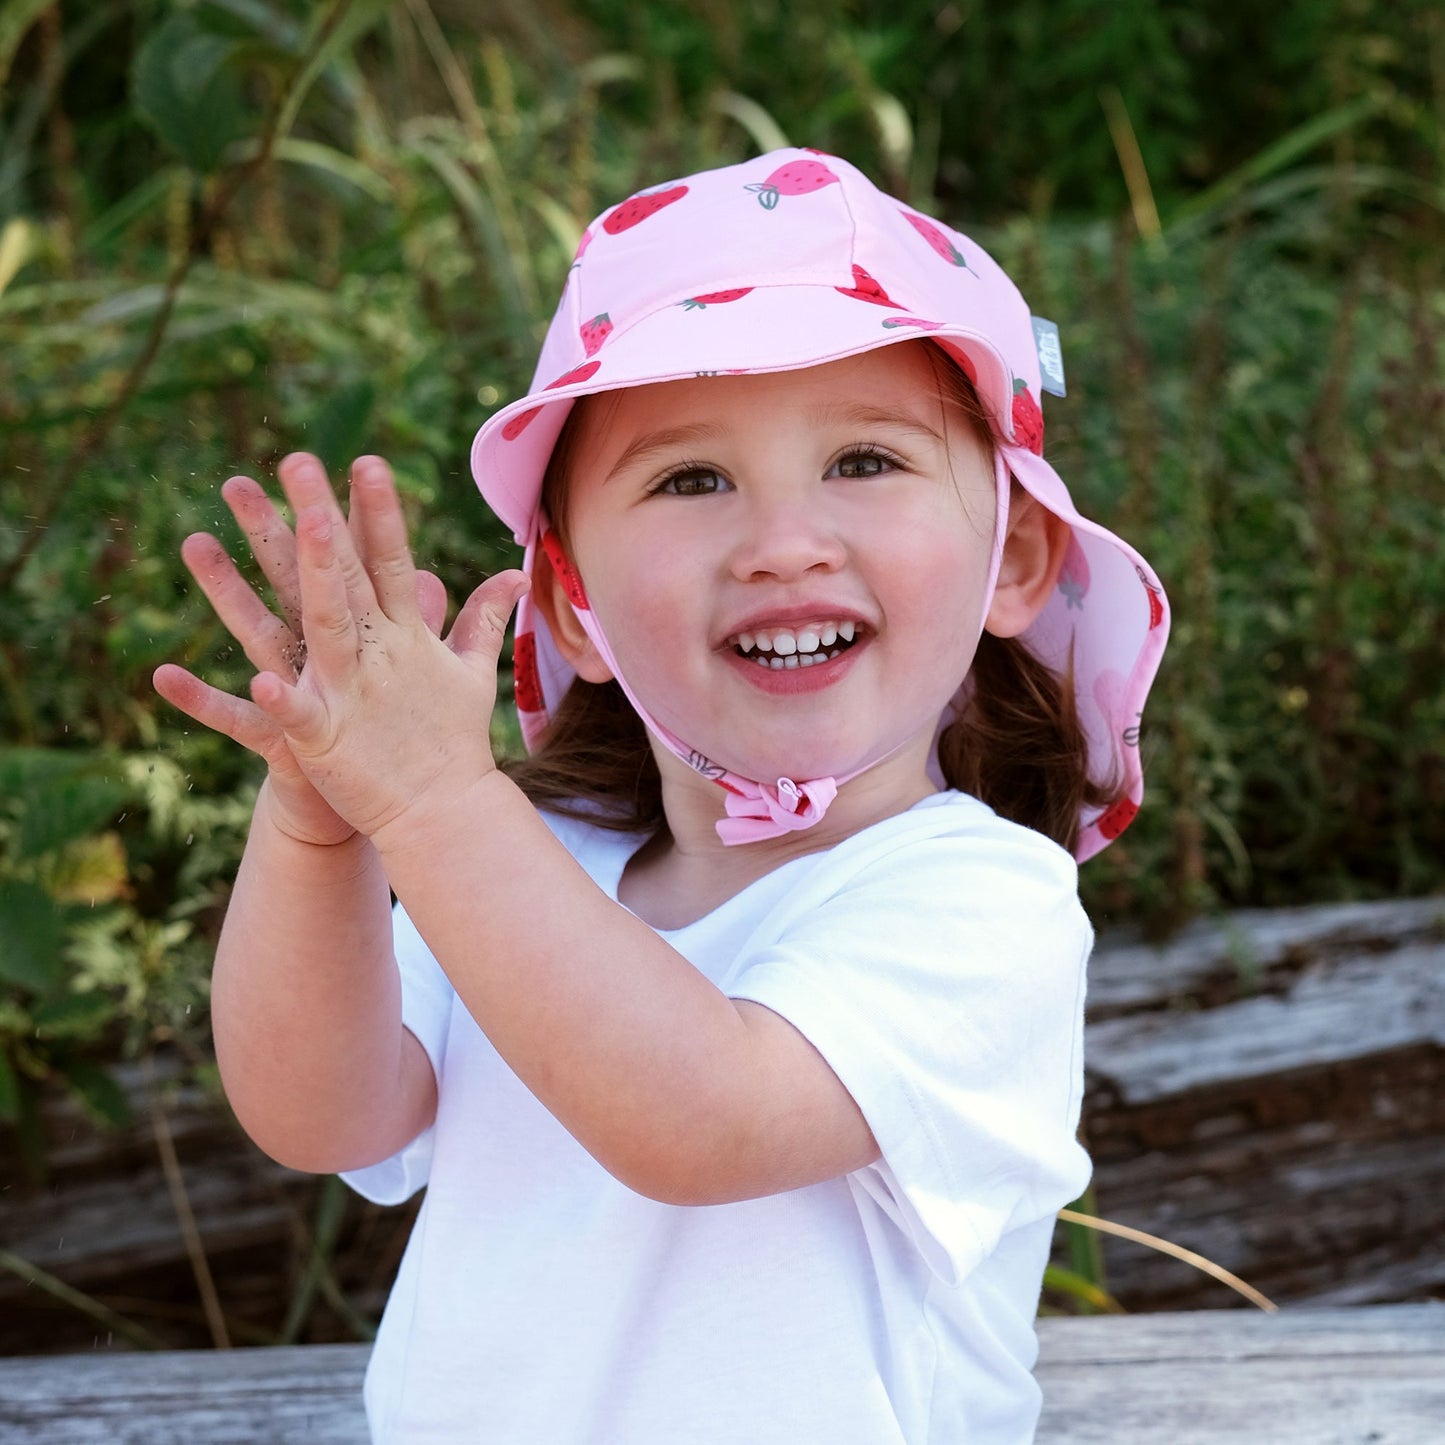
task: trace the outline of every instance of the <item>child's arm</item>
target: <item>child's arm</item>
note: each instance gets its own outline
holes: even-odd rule
[[[360,834],[329,846],[298,840],[275,822],[269,782],[262,788],[217,950],[212,986],[212,1015],[216,1054],[229,1101],[250,1137],[277,1161],[305,1171],[330,1172],[372,1163],[391,1155],[430,1124],[437,1101],[432,1066],[416,1038],[402,1027],[399,977],[391,946],[390,892],[375,848]]]
[[[389,890],[374,848],[330,807],[301,772],[279,729],[253,703],[221,693],[177,666],[157,670],[156,689],[179,709],[263,756],[269,765],[218,947],[212,994],[212,1018],[218,1058],[227,1094],[242,1124],[261,1147],[285,1164],[320,1172],[385,1158],[426,1126],[435,1111],[435,1079],[421,1046],[401,1025],[398,979],[390,947]],[[260,670],[297,677],[304,659],[299,581],[293,535],[262,490],[246,478],[232,478],[222,491],[277,595],[282,618],[272,614],[239,573],[217,539],[201,533],[187,539],[181,551],[189,569],[252,663]],[[341,521],[324,472],[312,457],[292,456],[279,469],[292,505],[320,507]],[[418,574],[418,597],[429,626],[439,629],[446,599],[436,578]]]
[[[878,1160],[879,1148],[860,1109],[823,1057],[793,1025],[764,1005],[730,999],[650,927],[604,894],[558,841],[517,786],[495,770],[470,788],[412,810],[373,838],[393,887],[466,1005],[513,1071],[596,1159],[628,1187],[665,1203],[699,1205],[755,1198],[835,1178]]]
[[[343,529],[320,507],[298,515],[297,540],[309,657],[294,686],[272,671],[254,680],[254,700],[285,735],[301,767],[340,815],[371,839],[398,895],[474,1018],[521,1080],[603,1166],[632,1188],[670,1203],[702,1203],[755,1197],[835,1177],[876,1160],[879,1151],[861,1111],[820,1054],[787,1021],[756,1003],[734,1003],[652,930],[596,887],[492,760],[488,735],[503,629],[524,581],[516,572],[496,577],[472,594],[444,644],[420,626],[404,527],[385,464],[366,458],[353,470],[353,530],[360,509],[372,550],[364,566]]]

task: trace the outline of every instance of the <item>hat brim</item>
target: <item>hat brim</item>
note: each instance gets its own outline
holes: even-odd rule
[[[960,365],[973,383],[1002,441],[1012,440],[1013,377],[1002,355],[982,333],[912,313],[897,304],[867,299],[838,287],[793,284],[755,287],[733,300],[671,304],[646,315],[626,331],[612,334],[588,362],[498,411],[478,431],[471,450],[471,469],[484,498],[524,547],[531,539],[545,469],[572,403],[579,397],[615,389],[703,376],[786,371],[824,364],[900,342],[925,338],[935,342]]]

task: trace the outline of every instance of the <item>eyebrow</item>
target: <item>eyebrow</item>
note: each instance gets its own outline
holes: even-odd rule
[[[646,433],[631,442],[610,469],[607,480],[611,480],[626,469],[659,452],[669,451],[681,447],[690,447],[702,442],[715,440],[723,435],[723,429],[707,422],[661,429]]]
[[[907,411],[893,410],[862,403],[826,404],[809,412],[809,419],[820,425],[880,426],[917,433],[939,443],[946,443],[946,437],[934,427]],[[716,440],[726,435],[726,429],[709,423],[696,423],[650,431],[635,439],[627,446],[608,472],[607,481],[656,454]]]
[[[941,432],[910,411],[884,408],[862,403],[824,405],[810,413],[811,417],[820,424],[841,423],[862,426],[882,426],[916,432],[942,443],[947,439]]]

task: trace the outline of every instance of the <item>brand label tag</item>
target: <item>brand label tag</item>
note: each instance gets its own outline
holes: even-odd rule
[[[1050,320],[1033,315],[1031,319],[1041,372],[1041,385],[1044,392],[1061,397],[1066,395],[1064,371],[1058,326]]]

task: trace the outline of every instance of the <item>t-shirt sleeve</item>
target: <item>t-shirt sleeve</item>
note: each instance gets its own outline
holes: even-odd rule
[[[861,868],[826,899],[802,913],[728,983],[728,995],[761,1003],[790,1021],[823,1055],[867,1117],[883,1157],[848,1180],[888,1213],[942,1280],[954,1284],[990,1254],[1006,1231],[1049,1216],[1078,1196],[1089,1178],[1089,1161],[1076,1136],[1082,1092],[1082,1033],[1085,968],[1093,934],[1078,899],[1076,864],[1064,850],[1028,830],[1002,824],[973,835],[945,835],[909,843]]]
[[[402,982],[402,1023],[422,1044],[439,1082],[442,1076],[447,1036],[455,994],[452,985],[404,910],[398,904],[393,911],[394,950]],[[343,1173],[340,1177],[362,1196],[378,1204],[391,1205],[405,1201],[428,1181],[432,1156],[434,1127],[428,1127],[397,1153],[373,1165]]]

